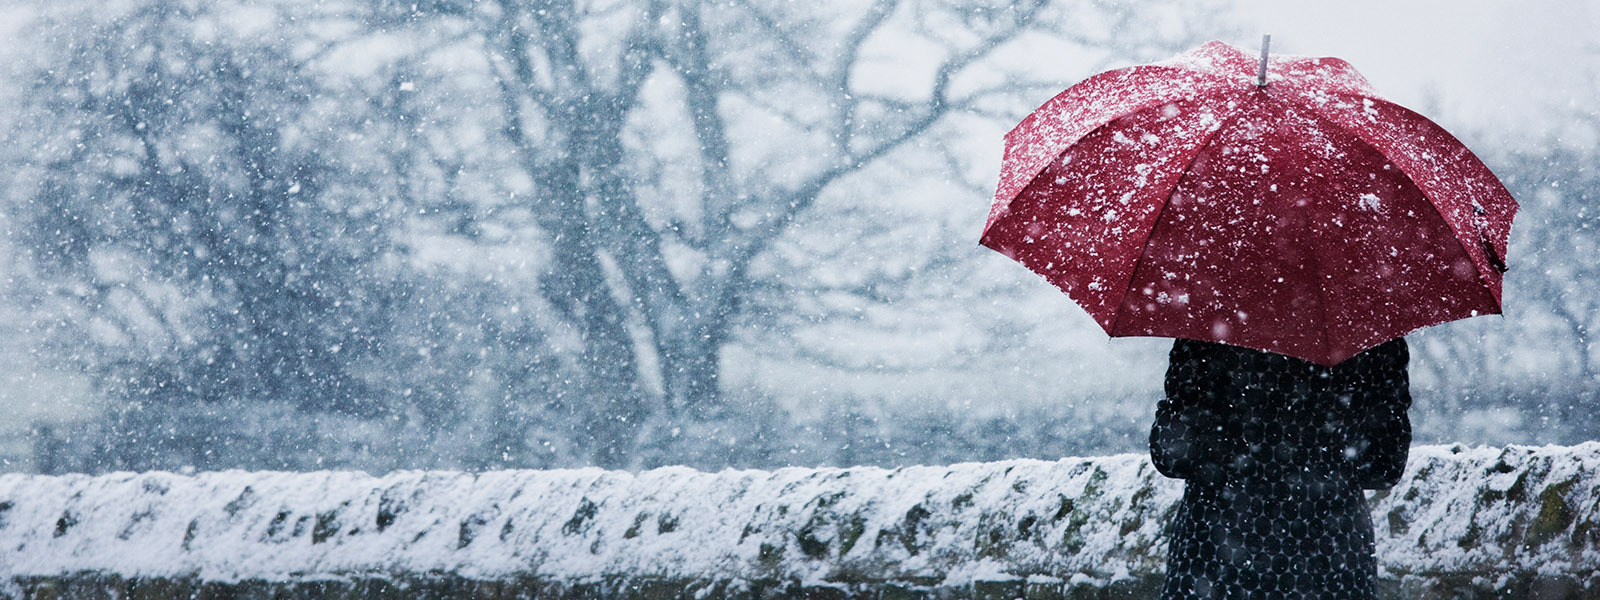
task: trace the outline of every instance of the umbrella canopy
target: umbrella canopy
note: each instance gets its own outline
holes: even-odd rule
[[[1497,178],[1458,140],[1425,117],[1378,97],[1364,78],[1342,59],[1274,56],[1261,86],[1256,58],[1231,45],[1213,42],[1168,61],[1106,72],[1071,87],[1040,107],[1008,134],[998,191],[980,242],[1040,273],[1082,306],[1110,336],[1158,336],[1214,341],[1286,354],[1330,366],[1389,339],[1432,324],[1501,311],[1502,259],[1517,204]]]

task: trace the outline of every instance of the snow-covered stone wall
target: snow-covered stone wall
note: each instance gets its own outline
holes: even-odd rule
[[[0,597],[288,598],[493,597],[631,598],[723,597],[934,598],[1152,598],[1163,569],[1162,526],[1182,484],[1159,476],[1141,454],[1049,462],[1026,460],[930,467],[699,472],[680,467],[633,473],[600,471],[402,472],[382,477],[346,472],[119,473],[99,477],[0,475]],[[1571,447],[1414,447],[1403,483],[1372,498],[1385,594],[1390,597],[1597,598],[1600,586],[1600,442]]]

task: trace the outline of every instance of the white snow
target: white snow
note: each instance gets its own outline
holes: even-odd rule
[[[128,577],[191,577],[220,582],[301,580],[432,572],[477,579],[529,577],[553,581],[590,581],[614,575],[729,580],[790,579],[813,584],[841,581],[942,581],[946,584],[1043,578],[1109,583],[1162,570],[1161,529],[1182,485],[1157,474],[1142,454],[1049,462],[1029,460],[915,467],[702,472],[675,466],[635,474],[597,470],[396,473],[381,477],[349,472],[118,473],[101,476],[0,475],[0,584],[24,578],[90,572]],[[1600,442],[1571,447],[1416,447],[1401,485],[1373,500],[1381,568],[1386,577],[1519,573],[1585,577],[1599,568]]]
[[[1367,211],[1381,211],[1382,206],[1380,197],[1372,193],[1363,193],[1359,198],[1358,203],[1359,207]]]

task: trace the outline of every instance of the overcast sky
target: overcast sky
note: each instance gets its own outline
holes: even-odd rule
[[[1549,130],[1560,127],[1563,110],[1578,110],[1593,116],[1600,89],[1600,35],[1600,10],[1595,3],[1577,0],[1342,0],[1336,3],[1277,0],[1234,0],[1242,19],[1273,37],[1271,49],[1285,53],[1340,57],[1352,62],[1385,97],[1434,118],[1448,129],[1517,127]],[[1233,43],[1258,47],[1260,35]]]
[[[1353,63],[1387,98],[1424,113],[1450,129],[1472,128],[1503,129],[1505,125],[1546,130],[1557,128],[1565,117],[1561,110],[1577,110],[1595,116],[1600,87],[1600,9],[1600,3],[1581,0],[1342,0],[1335,2],[1294,0],[1232,0],[1239,16],[1257,30],[1241,39],[1223,40],[1239,45],[1258,48],[1260,32],[1273,34],[1273,50],[1285,53],[1341,57]],[[10,40],[29,8],[0,1],[0,40]],[[15,49],[6,43],[0,57]]]

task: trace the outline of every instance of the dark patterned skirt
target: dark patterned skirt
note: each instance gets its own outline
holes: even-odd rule
[[[1362,490],[1353,485],[1313,491],[1282,485],[1253,489],[1233,484],[1200,486],[1191,480],[1169,526],[1168,572],[1161,599],[1370,600],[1375,597],[1376,566],[1373,529]]]

